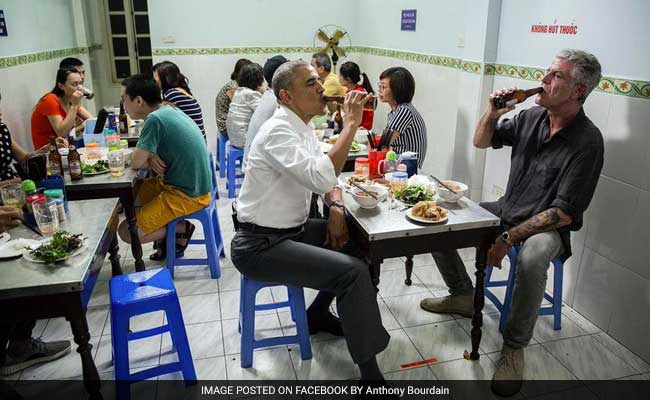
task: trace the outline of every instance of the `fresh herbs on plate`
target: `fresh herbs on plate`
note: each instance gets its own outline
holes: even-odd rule
[[[353,141],[350,147],[350,152],[357,152],[361,151],[361,147],[360,144],[355,141]]]
[[[51,240],[33,249],[29,249],[29,253],[33,258],[46,263],[53,263],[68,257],[77,250],[83,246],[83,239],[81,234],[72,234],[65,231],[59,231],[54,234]]]
[[[91,165],[92,164],[84,164],[82,168],[83,175],[84,174],[94,174],[109,171],[109,165],[107,160],[98,160],[97,162]]]
[[[432,197],[425,186],[417,185],[408,186],[401,190],[395,192],[393,197],[408,205],[413,205],[421,201],[431,201]]]

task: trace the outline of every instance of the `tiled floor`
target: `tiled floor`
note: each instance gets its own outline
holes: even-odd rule
[[[378,300],[384,324],[391,334],[390,346],[377,358],[379,364],[388,379],[491,379],[503,340],[497,329],[499,315],[491,304],[486,304],[480,362],[469,362],[462,358],[463,351],[470,347],[470,320],[457,316],[435,315],[418,309],[420,300],[427,297],[446,295],[446,286],[429,255],[416,256],[412,287],[404,285],[403,259],[387,260],[383,266]],[[218,280],[212,280],[206,267],[184,267],[176,272],[175,279],[198,379],[228,380],[251,379],[356,379],[359,372],[352,362],[343,339],[321,334],[312,337],[313,360],[302,361],[298,346],[283,346],[255,351],[253,369],[240,368],[240,350],[237,320],[239,297],[239,274],[228,259],[222,259],[222,277]],[[531,345],[526,349],[526,378],[532,380],[577,380],[602,379],[649,379],[650,365],[634,354],[569,307],[564,306],[561,332],[552,330],[552,317],[539,317]],[[110,266],[107,260],[87,311],[95,362],[104,380],[112,377],[108,284]],[[168,334],[139,341],[131,347],[131,367],[137,369],[177,360],[172,348]],[[52,363],[37,366],[3,379],[15,383],[35,379],[80,378],[81,368],[78,354],[74,351],[65,357]],[[296,330],[287,310],[271,310],[258,315],[256,319],[257,337],[291,334]],[[39,322],[34,332],[47,340],[72,339],[68,323],[62,318]],[[222,187],[218,208],[227,254],[233,233],[229,201]],[[134,331],[162,324],[165,317],[158,312],[136,318],[131,324]],[[258,302],[286,299],[286,290],[275,288],[260,291]],[[400,364],[436,357],[439,363],[411,370],[400,370]],[[124,272],[132,272],[134,267],[130,249],[122,242],[120,249]],[[553,389],[548,385],[526,385],[520,396],[535,396]],[[160,265],[146,258],[152,252],[151,245],[144,245],[145,263],[149,269]],[[471,272],[473,251],[466,250],[461,253]],[[306,289],[306,302],[310,302],[316,292]],[[159,379],[180,379],[179,373],[164,376]],[[197,248],[185,254],[200,253],[201,249]]]

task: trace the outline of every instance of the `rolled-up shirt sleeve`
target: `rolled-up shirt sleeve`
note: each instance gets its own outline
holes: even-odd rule
[[[325,154],[311,154],[304,142],[288,124],[275,126],[269,133],[264,145],[264,149],[267,155],[267,159],[277,171],[282,171],[316,194],[324,194],[330,191],[337,183],[337,179],[331,159]]]
[[[559,208],[572,218],[571,229],[579,229],[582,224],[582,215],[589,205],[593,196],[604,162],[603,148],[599,146],[593,146],[580,153],[570,164],[560,183],[556,198],[552,201],[551,206]]]
[[[513,146],[516,139],[518,126],[520,121],[519,120],[524,113],[525,115],[525,111],[522,111],[511,119],[504,119],[496,124],[495,130],[493,135],[491,144],[494,149],[499,149],[505,146]]]

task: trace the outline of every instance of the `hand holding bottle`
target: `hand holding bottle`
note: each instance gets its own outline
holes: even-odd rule
[[[72,95],[71,98],[71,105],[76,107],[80,105],[83,94],[80,90],[75,90]]]
[[[498,108],[495,104],[495,99],[501,97],[505,97],[515,92],[517,90],[516,86],[511,88],[505,88],[497,90],[489,96],[487,112],[493,119],[499,119],[503,115],[510,111],[514,110],[515,108],[514,104],[508,104],[503,108]]]
[[[368,94],[358,91],[351,91],[346,94],[343,108],[344,126],[349,124],[351,126],[358,128],[362,120],[363,110],[364,104],[372,99],[372,94]]]

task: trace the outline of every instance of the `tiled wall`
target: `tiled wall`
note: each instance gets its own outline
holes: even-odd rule
[[[593,92],[584,104],[585,112],[600,129],[605,141],[605,162],[595,195],[585,216],[583,229],[572,234],[573,255],[564,266],[564,300],[600,327],[646,360],[650,360],[650,346],[646,340],[650,327],[650,174],[650,100],[601,92]],[[484,178],[483,199],[495,200],[494,185],[505,188],[510,164],[508,149],[488,150]],[[534,83],[496,75],[493,87],[533,87]],[[530,99],[521,109],[533,105]]]

